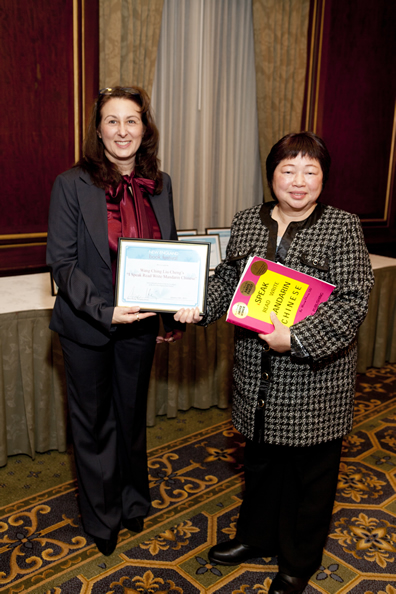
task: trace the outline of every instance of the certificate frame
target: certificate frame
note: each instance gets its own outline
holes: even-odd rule
[[[193,236],[197,235],[197,229],[178,229],[177,232],[178,237],[189,235],[187,236],[193,235]]]
[[[139,306],[142,312],[147,311],[159,313],[174,313],[183,307],[198,307],[201,315],[206,314],[206,305],[210,250],[210,242],[189,242],[173,240],[152,240],[136,238],[118,238],[118,249],[115,298],[115,306]]]
[[[206,233],[209,235],[218,234],[220,239],[221,253],[221,257],[224,261],[226,257],[226,249],[230,238],[231,232],[231,227],[218,227],[216,228],[206,228]]]
[[[196,234],[198,235],[184,236],[180,236],[178,241],[187,242],[202,242],[204,241],[210,243],[210,259],[209,270],[214,271],[216,267],[221,261],[221,254],[220,239],[218,235],[212,234],[214,235]]]

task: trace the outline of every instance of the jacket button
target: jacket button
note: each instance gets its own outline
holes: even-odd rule
[[[317,258],[316,257],[313,261],[313,263],[315,266],[318,265],[319,262]]]
[[[265,352],[268,352],[270,349],[269,345],[266,343],[264,343],[263,347],[262,347]]]
[[[259,408],[263,408],[265,404],[265,401],[263,399],[259,399],[257,402],[257,407]]]
[[[267,372],[263,372],[261,375],[262,379],[267,380],[269,379],[269,374]]]

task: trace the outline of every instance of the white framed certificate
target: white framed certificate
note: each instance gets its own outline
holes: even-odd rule
[[[226,256],[226,251],[228,243],[230,238],[231,232],[231,228],[225,228],[220,227],[218,228],[206,228],[206,233],[209,235],[216,234],[214,235],[219,235],[220,240],[221,256],[222,260],[225,260]]]
[[[129,238],[119,238],[118,251],[115,302],[115,306],[139,306],[141,311],[164,312],[174,313],[183,307],[198,307],[201,314],[205,313],[210,250],[210,243],[191,243],[168,240],[152,240]]]
[[[178,237],[182,236],[191,235],[197,235],[197,229],[184,229],[180,230],[180,228],[177,232]]]
[[[192,236],[180,236],[178,241],[185,242],[208,242],[210,245],[210,259],[209,270],[213,271],[221,261],[221,254],[220,239],[218,235],[207,235],[200,234]]]

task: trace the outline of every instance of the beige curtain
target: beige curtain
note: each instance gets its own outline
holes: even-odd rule
[[[133,85],[142,86],[150,95],[154,77],[158,43],[161,25],[163,0],[99,0],[100,20],[100,88],[118,85],[127,86]]]
[[[152,97],[156,120],[160,133],[160,157],[163,170],[169,173],[172,179],[176,221],[179,230],[195,228],[204,234],[206,227],[229,227],[236,212],[262,202],[263,195],[260,163],[256,101],[256,88],[251,0],[165,0]]]
[[[307,37],[310,0],[252,0],[257,98],[260,154],[265,198],[271,199],[266,182],[265,161],[270,149],[276,141],[289,132],[300,131],[307,61]]]

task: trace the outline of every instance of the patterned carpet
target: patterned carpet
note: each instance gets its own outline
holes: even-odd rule
[[[134,537],[126,530],[121,531],[117,548],[111,557],[103,557],[82,530],[79,519],[74,480],[65,480],[68,455],[59,455],[59,469],[51,468],[53,485],[43,491],[34,486],[34,481],[43,479],[50,456],[43,455],[32,462],[27,476],[17,472],[17,460],[11,460],[0,472],[0,531],[0,591],[15,594],[23,591],[47,594],[191,594],[199,593],[242,594],[266,594],[277,569],[276,558],[259,558],[238,567],[222,567],[208,563],[208,550],[215,542],[234,537],[243,484],[242,464],[243,440],[228,419],[149,450],[149,468],[153,507],[142,534]],[[396,594],[396,364],[358,376],[355,429],[345,442],[334,514],[321,566],[305,590],[306,594],[314,593]],[[9,501],[10,484],[25,494],[19,501]]]

